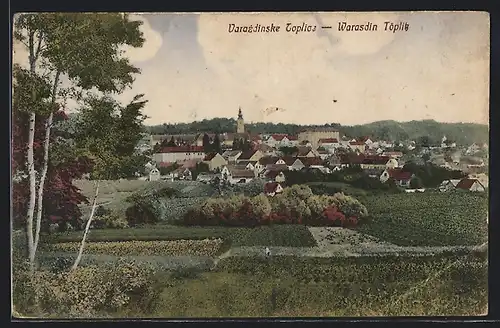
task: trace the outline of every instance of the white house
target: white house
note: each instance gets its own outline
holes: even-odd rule
[[[153,154],[153,158],[155,162],[160,163],[169,163],[190,160],[201,160],[205,157],[205,153],[203,151],[203,147],[193,146],[178,146],[176,147],[165,147],[157,153]]]
[[[283,139],[285,139],[285,143],[289,140],[286,134],[275,134],[271,135],[266,139],[265,144],[266,144],[272,147],[279,147]]]
[[[158,169],[156,168],[154,168],[149,171],[149,176],[148,180],[151,181],[156,181],[160,180],[160,173]]]

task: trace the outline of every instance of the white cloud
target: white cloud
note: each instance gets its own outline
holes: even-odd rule
[[[145,41],[142,47],[138,48],[131,47],[127,46],[122,49],[125,51],[124,56],[128,57],[132,63],[144,62],[151,59],[155,57],[160,48],[162,47],[163,41],[161,34],[153,29],[147,20],[143,15],[137,14],[133,14],[128,17],[132,20],[139,20],[143,22],[140,29],[143,34]]]

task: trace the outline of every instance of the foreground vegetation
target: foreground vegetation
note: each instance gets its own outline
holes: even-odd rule
[[[223,243],[222,239],[207,239],[203,240],[184,240],[162,241],[139,241],[117,242],[91,242],[86,245],[86,252],[92,254],[98,254],[116,256],[147,256],[151,255],[174,256],[182,255],[203,256],[215,256],[219,251]],[[44,250],[48,252],[63,252],[76,253],[81,245],[77,242],[68,242],[66,243],[58,243],[46,245]]]
[[[484,314],[487,309],[487,260],[485,254],[464,256],[449,254],[435,257],[401,257],[333,259],[312,259],[277,257],[268,260],[259,258],[228,258],[221,261],[214,272],[186,271],[157,271],[146,266],[123,262],[117,265],[82,267],[70,273],[51,271],[38,272],[35,281],[28,279],[26,274],[14,275],[14,303],[17,310],[22,313],[59,317],[99,316],[104,317],[236,317],[259,316],[385,316],[418,315],[473,315]]]
[[[478,245],[487,241],[488,235],[487,217],[488,213],[488,195],[480,193],[460,192],[442,193],[434,192],[426,193],[370,195],[358,198],[367,207],[371,220],[358,227],[357,231],[371,235],[388,242],[403,246],[444,246],[467,245]]]
[[[298,225],[280,225],[264,226],[252,228],[234,227],[188,227],[168,225],[157,225],[149,227],[120,229],[111,229],[91,230],[88,236],[88,241],[92,242],[115,241],[163,241],[185,239],[194,239],[221,238],[228,242],[233,246],[280,246],[301,247],[316,246],[316,242],[306,226]],[[48,236],[44,240],[49,243],[74,242],[81,241],[82,231],[73,231]]]

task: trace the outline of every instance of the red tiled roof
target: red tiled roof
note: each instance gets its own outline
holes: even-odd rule
[[[288,135],[287,137],[290,141],[294,141],[298,140],[298,137],[296,136],[292,136]]]
[[[390,158],[385,156],[367,156],[362,160],[362,164],[385,165],[388,162]]]
[[[307,167],[307,166],[316,165],[321,165],[325,162],[319,157],[306,157],[301,159],[302,163]]]
[[[338,140],[335,138],[327,138],[323,139],[319,139],[319,143],[338,143]]]
[[[276,162],[280,160],[280,158],[275,156],[263,156],[259,161],[260,164],[263,165],[276,164]]]
[[[286,165],[290,166],[294,164],[296,160],[298,160],[297,158],[290,156],[285,156],[281,158],[283,159],[281,160],[285,161]]]
[[[310,147],[306,147],[300,146],[302,147],[298,147],[298,150],[296,154],[297,157],[304,157],[308,155],[312,150]]]
[[[456,188],[463,189],[470,189],[475,182],[479,180],[476,179],[465,178],[461,180],[460,181],[456,186]]]
[[[198,152],[203,152],[203,147],[201,146],[179,146],[177,147],[163,147],[160,152],[161,153],[176,153],[183,152],[181,153]]]
[[[271,179],[275,179],[282,171],[267,171],[265,175],[266,177],[267,178]]]
[[[364,142],[356,141],[352,141],[348,143],[351,145],[365,145],[365,144]]]
[[[239,156],[238,160],[248,160],[255,154],[257,150],[250,150],[245,152],[244,152]]]
[[[361,164],[365,158],[366,157],[362,154],[357,155],[355,154],[345,154],[341,155],[340,156],[340,162],[343,164]]]
[[[269,182],[264,185],[264,192],[267,193],[271,193],[275,192],[279,185],[279,183],[275,182]]]
[[[390,177],[396,180],[405,181],[410,180],[412,175],[412,173],[410,172],[402,171],[401,167],[397,169],[389,169],[388,172]]]
[[[206,161],[210,161],[218,154],[214,152],[212,153],[210,153],[206,154],[205,158],[202,160]]]

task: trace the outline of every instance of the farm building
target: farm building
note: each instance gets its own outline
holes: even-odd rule
[[[477,192],[484,192],[485,188],[478,180],[474,179],[464,178],[456,185],[456,188],[459,189],[467,190]]]

